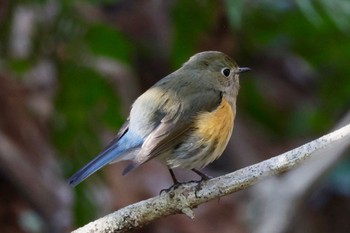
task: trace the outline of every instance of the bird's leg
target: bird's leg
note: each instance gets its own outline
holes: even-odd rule
[[[197,192],[201,189],[202,185],[202,182],[200,181],[205,181],[211,179],[212,177],[207,175],[200,171],[196,169],[192,169],[192,171],[199,175],[202,178],[198,183],[196,187],[195,194],[195,195],[198,199]]]
[[[209,176],[202,172],[196,169],[192,169],[192,171],[199,175],[202,179],[201,178],[201,182],[203,180],[208,180],[212,178],[213,177]]]
[[[179,184],[181,183],[177,180],[173,170],[169,168],[170,169],[168,169],[174,184],[174,185]]]
[[[173,189],[177,188],[181,183],[177,180],[173,170],[169,168],[168,169],[170,174],[173,181],[173,185],[170,187],[166,189],[162,189],[160,192],[160,194],[163,192],[168,192]]]

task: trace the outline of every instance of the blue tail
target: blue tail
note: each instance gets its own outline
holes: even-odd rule
[[[144,140],[139,136],[129,131],[124,135],[117,141],[112,143],[106,148],[95,158],[78,171],[72,176],[70,177],[68,181],[71,186],[75,186],[87,178],[101,168],[106,165],[116,160],[122,160],[124,155],[132,150],[141,146]]]

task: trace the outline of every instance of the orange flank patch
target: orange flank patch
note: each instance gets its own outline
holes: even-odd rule
[[[196,126],[198,130],[197,132],[203,139],[203,143],[211,144],[216,143],[216,147],[212,156],[214,157],[213,160],[217,159],[222,153],[226,147],[227,144],[231,136],[234,124],[235,113],[232,108],[228,101],[223,98],[221,103],[218,108],[211,112],[202,113],[197,116]]]

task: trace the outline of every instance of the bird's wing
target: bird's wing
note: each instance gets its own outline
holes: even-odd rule
[[[206,91],[194,93],[187,97],[187,102],[183,102],[178,104],[176,113],[173,112],[165,115],[161,120],[155,129],[145,140],[139,153],[129,166],[128,165],[122,173],[125,174],[142,164],[155,157],[167,151],[178,144],[189,131],[193,130],[193,121],[199,112],[209,112],[215,110],[220,105],[222,97],[222,93],[218,91],[209,90]],[[189,104],[187,103],[194,103],[194,105]]]

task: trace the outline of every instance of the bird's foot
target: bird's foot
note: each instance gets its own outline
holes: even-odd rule
[[[178,182],[175,182],[173,185],[166,189],[162,189],[160,192],[160,196],[163,192],[167,193],[174,190],[179,187],[182,183]]]
[[[195,194],[196,198],[200,197],[196,194],[201,190],[203,181],[206,181],[213,178],[212,176],[207,175],[204,173],[196,169],[192,169],[192,171],[199,175],[201,178],[201,180],[197,181],[197,185],[195,190]]]

